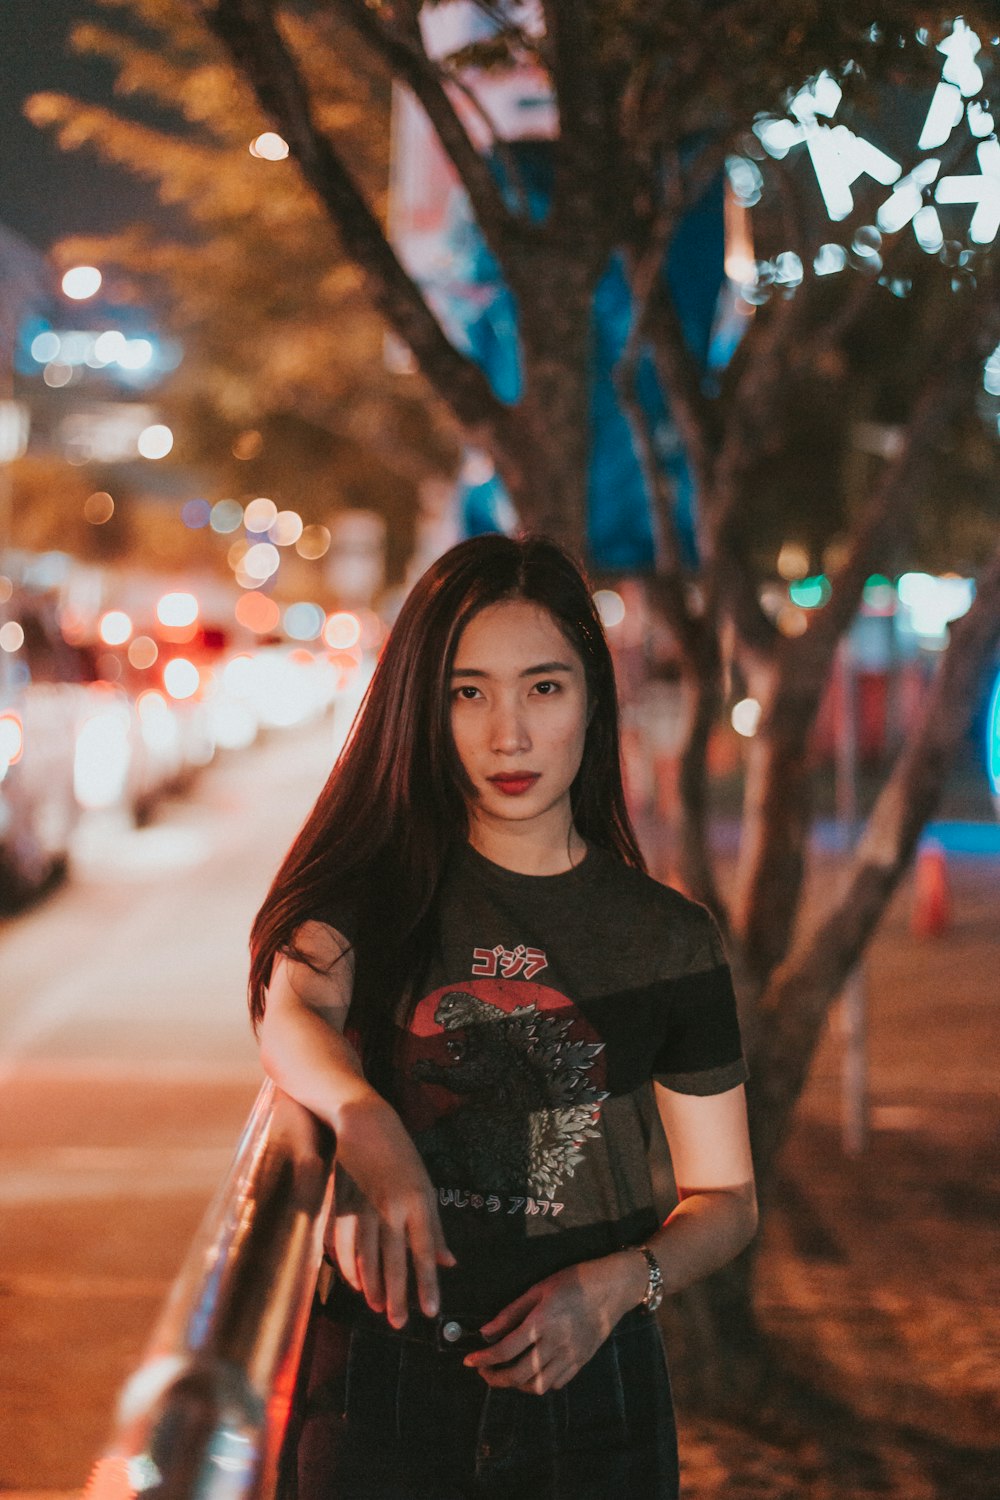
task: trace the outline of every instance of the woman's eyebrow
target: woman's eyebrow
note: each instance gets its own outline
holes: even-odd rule
[[[572,672],[573,668],[570,664],[557,661],[550,661],[526,668],[518,675],[525,677],[556,672]],[[463,667],[455,666],[452,671],[452,677],[464,677],[487,678],[493,675],[486,671],[470,667]]]

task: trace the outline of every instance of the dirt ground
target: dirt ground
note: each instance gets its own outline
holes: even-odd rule
[[[954,921],[941,938],[917,940],[910,932],[911,883],[902,890],[873,945],[868,962],[871,1133],[866,1151],[855,1160],[845,1154],[841,1141],[840,1038],[835,1020],[828,1031],[785,1154],[779,1203],[764,1226],[758,1277],[758,1309],[775,1348],[775,1381],[752,1428],[729,1426],[681,1412],[683,1500],[815,1500],[998,1500],[1000,1493],[1000,1160],[998,1153],[997,1061],[1000,1048],[1000,859],[984,857],[949,858]]]

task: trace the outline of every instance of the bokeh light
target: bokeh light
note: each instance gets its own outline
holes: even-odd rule
[[[610,629],[620,624],[625,618],[626,608],[622,596],[612,589],[601,589],[594,593],[594,603],[605,629]]]
[[[239,537],[231,543],[227,551],[227,562],[230,567],[235,570],[241,567],[243,560],[251,545],[245,537]]]
[[[10,654],[17,652],[24,643],[24,630],[18,621],[7,621],[0,629],[0,649]]]
[[[277,546],[290,546],[295,544],[302,535],[304,527],[301,517],[294,510],[283,510],[278,512],[274,522],[268,530],[268,539]]]
[[[13,594],[13,584],[11,579],[5,575],[0,575],[0,604],[9,601]]]
[[[127,341],[123,333],[119,330],[106,330],[96,338],[93,351],[95,357],[103,364],[118,362],[126,352]]]
[[[163,626],[181,628],[191,625],[197,619],[199,608],[197,600],[192,593],[178,591],[166,594],[158,602],[156,609],[157,618]]]
[[[268,541],[251,545],[242,560],[241,567],[247,576],[261,582],[271,577],[279,569],[281,558],[277,548]]]
[[[63,293],[72,300],[85,300],[95,295],[102,285],[103,278],[100,270],[93,266],[81,265],[70,269],[63,275],[61,285]]]
[[[230,499],[224,499],[215,503],[211,508],[210,525],[212,530],[220,534],[228,534],[238,529],[243,523],[243,508],[237,501]]]
[[[789,585],[789,596],[793,604],[802,609],[811,609],[820,607],[826,603],[831,594],[830,584],[825,575],[815,575],[801,578]]]
[[[0,771],[5,772],[8,767],[17,762],[23,751],[23,728],[19,718],[13,711],[0,715]]]
[[[168,455],[172,449],[174,441],[171,429],[166,424],[151,424],[140,433],[137,442],[138,451],[141,456],[152,461],[160,460]]]
[[[268,596],[257,591],[251,591],[243,595],[237,602],[235,609],[236,618],[241,625],[257,634],[268,634],[277,627],[280,617],[280,611],[276,602]]]
[[[805,610],[793,604],[787,604],[781,608],[777,615],[775,624],[781,633],[788,638],[797,638],[804,634],[808,627],[808,615]]]
[[[308,560],[316,560],[322,557],[329,549],[331,541],[331,534],[325,526],[313,524],[305,527],[299,539],[295,544],[295,549],[299,555]]]
[[[240,461],[248,461],[257,457],[263,449],[263,439],[261,433],[255,429],[248,429],[237,435],[232,445],[233,456]]]
[[[248,532],[263,535],[267,533],[276,520],[278,512],[275,503],[267,497],[259,497],[248,504],[244,512],[243,521]]]
[[[287,143],[277,132],[267,131],[258,135],[249,145],[250,154],[256,158],[271,161],[280,161],[286,159],[289,154],[289,147]]]
[[[114,513],[115,503],[111,495],[105,491],[95,491],[84,502],[83,513],[86,521],[93,525],[102,525],[109,521]]]
[[[284,613],[283,624],[286,634],[294,640],[307,641],[317,639],[322,633],[324,621],[324,612],[316,603],[301,601],[288,606]]]
[[[248,697],[253,691],[254,665],[253,658],[244,652],[228,660],[223,670],[222,677],[224,689],[235,697]],[[246,599],[259,598],[271,603],[265,595],[244,595],[237,603],[237,612]]]
[[[191,529],[201,529],[208,525],[212,514],[212,508],[205,499],[191,499],[183,505],[181,512],[181,518],[185,526]]]
[[[104,614],[99,622],[98,633],[101,640],[108,645],[123,645],[132,634],[133,624],[128,614],[120,610],[111,610]]]
[[[155,641],[150,636],[142,635],[135,638],[130,644],[128,650],[128,659],[132,666],[139,670],[145,670],[154,665],[158,657],[159,649]]]
[[[733,707],[731,715],[731,722],[735,731],[742,736],[749,738],[755,735],[759,726],[761,715],[761,704],[754,698],[748,697],[741,700]]]
[[[787,581],[797,581],[806,577],[809,573],[810,561],[809,552],[804,545],[796,541],[785,541],[779,551],[776,566],[779,576]]]
[[[68,363],[54,361],[47,364],[43,372],[43,382],[52,389],[59,389],[69,384],[73,377],[73,369]]]
[[[348,649],[359,642],[361,634],[361,623],[352,612],[335,612],[328,617],[323,633],[326,642],[333,650]]]
[[[38,364],[45,365],[58,358],[61,348],[61,342],[59,337],[53,330],[45,330],[37,335],[33,340],[30,347],[31,356]]]
[[[135,372],[145,368],[152,362],[154,354],[154,346],[150,340],[143,338],[134,338],[126,341],[116,357],[118,363],[123,369]]]
[[[169,695],[176,700],[183,700],[191,697],[197,692],[200,685],[200,676],[197,666],[186,658],[176,657],[166,663],[163,672],[164,685]]]
[[[86,721],[77,737],[74,762],[74,792],[81,805],[89,810],[113,807],[124,795],[131,755],[129,741],[131,722],[129,709],[116,692],[109,695],[104,705]]]

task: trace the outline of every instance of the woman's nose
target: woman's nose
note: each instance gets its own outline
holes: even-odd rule
[[[530,740],[525,719],[518,706],[513,705],[505,706],[498,705],[491,719],[491,747],[495,752],[509,754],[520,753],[530,747]]]

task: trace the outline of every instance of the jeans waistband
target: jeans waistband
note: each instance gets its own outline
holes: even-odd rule
[[[445,1353],[463,1355],[487,1347],[489,1341],[479,1331],[483,1323],[489,1321],[488,1317],[464,1314],[458,1317],[451,1311],[430,1318],[412,1307],[407,1322],[402,1328],[394,1328],[383,1314],[371,1309],[365,1299],[339,1279],[326,1299],[325,1308],[329,1315],[389,1338],[419,1343]]]

